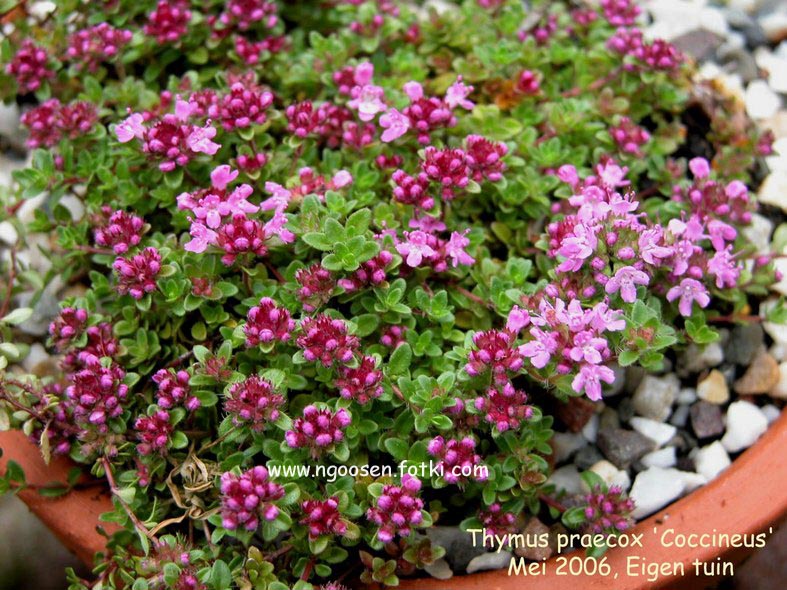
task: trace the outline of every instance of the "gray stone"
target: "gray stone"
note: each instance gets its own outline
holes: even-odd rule
[[[623,391],[626,384],[626,369],[620,366],[616,363],[612,363],[608,366],[614,371],[614,382],[605,386],[603,396],[606,399],[617,396]]]
[[[599,430],[603,429],[616,428],[620,427],[620,421],[618,413],[614,408],[606,407],[599,416]]]
[[[543,561],[551,557],[554,551],[553,547],[549,545],[545,547],[534,546],[536,543],[530,542],[522,546],[518,546],[513,550],[517,556],[536,561]],[[522,532],[526,539],[535,539],[539,538],[550,533],[550,529],[537,518],[532,516],[527,522]]]
[[[555,463],[560,464],[568,459],[581,448],[587,444],[587,440],[581,434],[558,432],[552,437],[552,444],[554,452],[554,457]]]
[[[607,459],[617,467],[621,469],[626,469],[638,459],[655,448],[655,444],[648,438],[637,432],[620,428],[601,431],[598,436],[597,445]]]
[[[720,364],[724,359],[724,352],[721,346],[717,341],[706,346],[701,347],[693,343],[689,345],[683,353],[678,357],[677,372],[679,376],[684,377],[694,373],[698,373],[706,369],[714,367]]]
[[[716,51],[724,42],[724,37],[716,33],[702,29],[697,29],[685,33],[672,40],[673,45],[682,52],[692,56],[698,61],[704,61],[712,57]]]
[[[599,414],[594,414],[588,421],[582,429],[581,433],[583,437],[591,443],[595,443],[596,441],[599,428]]]
[[[473,547],[473,542],[472,535],[459,529],[459,527],[445,526],[438,525],[427,529],[426,534],[434,545],[438,545],[444,548],[446,552],[444,558],[448,563],[453,572],[463,572],[472,559],[479,555],[485,553],[487,549],[482,546],[481,542],[477,538],[477,545]]]
[[[770,404],[761,408],[761,410],[766,417],[769,425],[776,421],[780,417],[781,413],[780,409],[776,405]]]
[[[775,359],[763,349],[755,356],[755,357],[743,376],[732,385],[736,393],[743,395],[753,395],[769,393],[779,382],[780,378],[780,372],[779,365]]]
[[[697,393],[695,388],[683,387],[679,392],[675,401],[679,404],[691,404],[697,400]]]
[[[491,570],[496,570],[508,567],[513,556],[511,552],[496,552],[486,553],[473,558],[466,568],[466,572],[469,574],[480,571]]]
[[[432,577],[436,579],[445,580],[453,578],[453,573],[449,565],[445,559],[441,558],[430,564],[424,567],[424,571]]]
[[[699,439],[703,439],[720,435],[724,432],[724,423],[721,408],[717,405],[703,401],[699,401],[691,406],[690,413],[692,428],[695,434]]]
[[[588,445],[579,450],[574,458],[574,463],[577,467],[579,469],[584,471],[588,469],[599,461],[603,459],[603,456],[595,445]]]
[[[671,413],[671,408],[680,387],[680,383],[677,376],[672,373],[662,377],[647,375],[638,386],[632,400],[634,410],[638,415],[660,421],[665,421]]]
[[[670,418],[669,423],[677,427],[681,428],[685,427],[688,421],[689,417],[689,405],[679,405],[674,411]]]
[[[742,10],[731,8],[724,13],[730,26],[742,32],[745,37],[747,46],[751,49],[764,45],[768,42],[767,36],[758,21]]]
[[[764,332],[762,326],[758,323],[750,323],[737,326],[733,329],[724,351],[724,359],[729,362],[743,366],[748,366],[764,343]]]

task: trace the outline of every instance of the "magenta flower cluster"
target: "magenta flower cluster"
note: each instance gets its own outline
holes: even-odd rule
[[[87,325],[88,315],[87,310],[69,307],[62,309],[58,317],[50,324],[48,329],[52,342],[57,350],[62,352],[77,338],[85,331]]]
[[[490,423],[499,432],[518,429],[524,421],[532,417],[533,409],[527,403],[528,398],[525,392],[515,387],[511,382],[507,381],[503,384],[489,387],[484,395],[478,396],[475,400],[473,405],[476,411],[482,413],[486,422]],[[457,410],[462,411],[460,406]],[[461,400],[456,400],[462,404]]]
[[[173,429],[170,419],[170,414],[166,410],[158,409],[149,416],[141,416],[137,418],[134,425],[139,443],[136,448],[138,453],[143,456],[147,456],[156,453],[165,455]]]
[[[76,63],[79,68],[85,68],[91,72],[95,72],[100,64],[111,60],[131,41],[133,34],[130,30],[114,28],[105,21],[94,26],[77,31],[69,37],[66,54],[70,60]]]
[[[284,487],[270,480],[268,470],[261,466],[256,466],[238,475],[226,471],[221,477],[221,509],[222,525],[225,529],[232,530],[240,528],[253,531],[257,529],[260,518],[271,522],[276,519],[280,511],[274,503],[285,495]]]
[[[362,356],[358,367],[339,366],[339,375],[335,382],[341,397],[354,400],[363,406],[373,399],[380,397],[383,392],[382,382],[383,374],[377,367],[377,363],[374,357],[368,356]]]
[[[156,404],[160,407],[168,410],[181,405],[190,411],[194,411],[201,406],[201,402],[196,396],[192,395],[191,388],[189,384],[190,376],[186,370],[160,369],[153,375],[152,380],[157,386]]]
[[[161,256],[157,249],[152,247],[147,247],[138,254],[126,257],[117,257],[113,265],[118,277],[117,289],[120,294],[129,294],[135,299],[141,299],[145,294],[153,292],[157,289],[156,279],[161,269]]]
[[[49,57],[46,51],[29,39],[25,39],[16,54],[6,67],[6,73],[14,77],[21,93],[34,92],[40,88],[44,83],[54,79],[56,73],[49,67]]]
[[[104,366],[94,357],[86,362],[84,367],[69,376],[69,384],[64,392],[70,402],[75,422],[84,429],[93,429],[104,434],[108,428],[107,423],[110,419],[119,417],[123,412],[123,404],[128,394],[128,386],[123,383],[125,372],[118,364]]]
[[[347,523],[342,519],[339,509],[339,498],[336,496],[332,496],[324,500],[307,500],[302,502],[301,506],[304,516],[299,522],[307,527],[309,539],[314,540],[324,535],[332,535],[343,536],[347,531]]]
[[[391,484],[385,485],[380,496],[376,498],[373,506],[368,509],[367,518],[379,527],[376,535],[378,540],[384,543],[390,542],[397,535],[404,537],[409,536],[413,528],[419,526],[423,520],[422,512],[424,502],[418,497],[421,487],[420,479],[405,473],[401,479],[401,486]]]
[[[584,511],[586,521],[585,528],[590,532],[596,534],[615,534],[629,529],[633,524],[631,513],[634,509],[634,501],[628,498],[619,486],[610,486],[606,492],[596,486],[593,491],[585,496],[586,507]]]
[[[298,347],[302,349],[304,358],[311,362],[319,362],[326,367],[330,367],[336,362],[340,364],[347,364],[353,357],[359,345],[358,338],[347,333],[347,325],[343,320],[333,319],[323,313],[313,317],[305,317],[300,324],[300,334],[296,340]]]
[[[478,519],[484,529],[493,534],[501,535],[515,532],[516,516],[514,513],[503,510],[499,503],[492,503],[486,510],[479,512]]]
[[[244,380],[231,385],[226,395],[224,403],[224,410],[231,416],[235,425],[246,424],[255,432],[260,432],[265,429],[268,424],[277,420],[280,415],[280,410],[284,404],[284,396],[277,392],[271,382],[257,375],[251,375]]]
[[[276,341],[285,342],[289,340],[296,324],[291,318],[289,311],[276,305],[272,298],[264,297],[259,300],[259,305],[251,308],[248,313],[246,323],[243,329],[246,337],[246,346],[251,347]]]
[[[484,470],[478,468],[482,462],[481,456],[476,453],[476,442],[470,435],[460,439],[452,439],[446,440],[441,436],[437,436],[428,443],[427,449],[429,454],[438,460],[438,468],[442,474],[442,479],[449,484],[456,484],[471,479],[478,482],[484,482],[487,478]],[[468,476],[467,472],[473,476]]]
[[[102,206],[102,213],[108,217],[106,223],[94,229],[94,238],[97,245],[112,249],[115,254],[125,254],[129,249],[138,245],[141,240],[144,222],[141,217],[120,210],[114,211],[108,206]]]
[[[343,408],[334,412],[326,408],[319,408],[314,405],[308,405],[304,409],[301,417],[293,421],[292,429],[286,432],[285,439],[290,448],[309,448],[313,455],[317,455],[323,451],[330,448],[344,440],[344,431],[351,422],[351,415]]]
[[[83,101],[78,101],[63,105],[57,98],[52,98],[45,101],[36,107],[25,112],[21,117],[21,122],[30,132],[25,144],[30,148],[53,147],[63,138],[76,139],[85,135],[92,131],[98,120],[97,108],[91,103]]]

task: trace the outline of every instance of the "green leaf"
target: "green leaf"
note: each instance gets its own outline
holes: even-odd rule
[[[562,521],[565,526],[570,529],[577,529],[586,522],[585,507],[579,506],[570,508],[564,512],[561,518]]]
[[[210,576],[210,583],[213,588],[217,590],[226,590],[230,588],[232,584],[232,576],[230,568],[224,561],[219,559],[215,561],[211,569]]]
[[[395,349],[390,358],[387,368],[387,373],[390,375],[400,375],[404,374],[408,371],[412,358],[412,349],[408,343],[403,343]]]
[[[619,354],[618,359],[618,363],[621,367],[625,367],[630,365],[637,361],[639,357],[639,351],[633,350],[624,350]]]
[[[12,311],[3,317],[0,322],[11,325],[18,325],[24,322],[32,316],[33,310],[34,309],[26,307],[24,308],[18,308]]]
[[[326,234],[319,232],[309,232],[302,236],[303,241],[310,246],[318,250],[324,251],[328,251],[332,250],[335,244],[327,238]]]
[[[384,446],[397,462],[403,461],[407,456],[409,445],[404,440],[395,438],[385,439]]]

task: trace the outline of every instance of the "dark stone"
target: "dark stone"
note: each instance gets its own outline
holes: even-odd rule
[[[599,432],[597,442],[599,448],[608,460],[620,469],[626,469],[638,459],[655,448],[653,441],[641,434],[635,431],[618,428],[610,429]]]
[[[516,547],[514,552],[517,556],[536,561],[543,561],[549,558],[556,551],[556,539],[553,539],[554,535],[550,535],[550,529],[537,518],[532,516],[528,521],[522,532],[525,537],[526,545],[521,547]],[[548,543],[547,547],[540,547],[536,546],[541,535],[549,535],[550,541],[555,541]]]
[[[558,405],[556,411],[556,415],[566,426],[570,431],[576,433],[580,432],[594,414],[596,407],[595,403],[584,397],[570,397],[567,403]]]
[[[733,329],[730,338],[725,347],[725,361],[731,363],[743,366],[748,366],[751,362],[755,355],[764,344],[764,331],[762,327],[759,323],[751,323],[737,326]]]
[[[603,460],[603,456],[596,446],[592,445],[587,445],[578,451],[575,456],[573,461],[577,468],[581,471],[587,470],[599,461]]]
[[[692,459],[687,456],[677,458],[676,468],[681,471],[694,472],[696,468]]]
[[[749,49],[755,49],[760,46],[768,44],[768,40],[764,31],[756,19],[753,18],[741,10],[735,9],[728,9],[725,15],[729,24],[732,28],[741,32],[744,36],[746,40],[746,44]]]
[[[617,408],[619,420],[623,423],[627,423],[635,414],[631,398],[623,398]]]
[[[696,436],[700,439],[705,439],[710,437],[717,436],[724,432],[724,424],[722,412],[718,405],[709,403],[704,401],[698,401],[691,406],[690,411],[690,416],[692,428]]]
[[[698,61],[704,61],[714,56],[715,52],[724,43],[724,38],[718,34],[702,29],[698,29],[683,34],[672,40],[672,44],[682,52],[692,56]]]
[[[472,559],[487,552],[488,548],[483,548],[480,536],[476,536],[477,546],[473,546],[473,535],[463,531],[459,527],[443,526],[436,526],[427,529],[426,534],[433,544],[442,546],[446,551],[444,558],[448,563],[453,572],[464,572]]]

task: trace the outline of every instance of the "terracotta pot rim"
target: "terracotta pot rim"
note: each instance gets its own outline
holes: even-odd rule
[[[400,586],[403,590],[444,590],[449,587],[458,590],[518,590],[526,584],[529,590],[576,589],[579,582],[583,589],[608,589],[613,583],[615,590],[633,590],[662,587],[682,578],[678,572],[663,575],[655,582],[650,582],[643,576],[626,576],[626,561],[631,556],[659,563],[682,563],[688,577],[693,570],[692,561],[711,562],[722,556],[730,556],[731,552],[722,548],[706,547],[683,549],[663,547],[659,541],[660,534],[670,528],[681,534],[720,532],[750,534],[764,531],[787,515],[787,470],[782,466],[779,451],[787,446],[787,410],[781,415],[755,445],[745,451],[717,478],[636,525],[628,534],[642,534],[643,549],[611,549],[605,554],[606,562],[618,576],[556,575],[557,557],[545,562],[546,575],[510,576],[503,570],[454,577],[446,581],[433,579],[403,580]],[[85,563],[92,564],[95,553],[104,550],[106,537],[97,530],[97,524],[110,534],[117,529],[117,525],[99,522],[99,515],[112,509],[110,495],[103,488],[79,489],[59,498],[45,498],[32,490],[21,491],[19,496],[56,536]],[[64,458],[57,458],[48,466],[43,462],[38,449],[20,431],[0,432],[0,447],[4,451],[0,461],[0,471],[5,472],[7,460],[15,460],[24,468],[29,483],[40,485],[65,480],[72,463]]]

